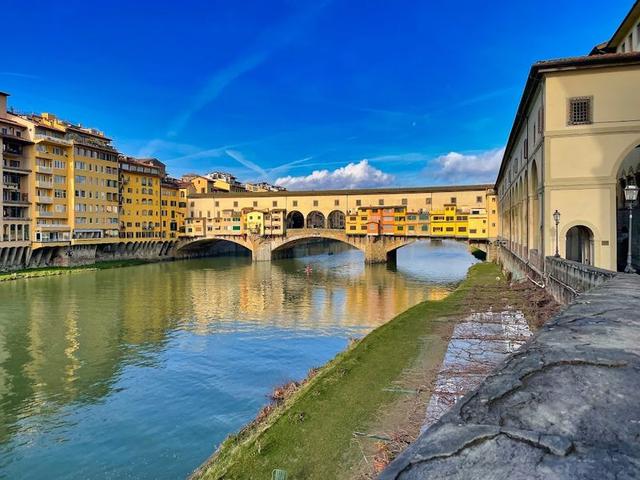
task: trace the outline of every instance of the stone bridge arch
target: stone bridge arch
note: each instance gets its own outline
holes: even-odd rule
[[[268,238],[255,235],[220,235],[184,240],[175,245],[176,255],[186,257],[196,253],[198,249],[218,241],[225,241],[234,243],[243,247],[251,252],[253,261],[270,261],[281,252],[292,247],[296,244],[311,239],[322,239],[339,241],[349,245],[363,252],[366,264],[383,263],[390,261],[395,261],[397,249],[414,242],[416,238],[399,236],[349,236],[344,231],[333,229],[305,228],[288,230],[285,235]]]
[[[247,235],[219,235],[221,236],[195,238],[181,241],[175,246],[175,249],[177,256],[185,256],[187,257],[193,254],[198,250],[205,248],[209,245],[212,246],[219,242],[226,242],[238,245],[249,251],[254,258],[256,249],[256,243],[252,237]]]

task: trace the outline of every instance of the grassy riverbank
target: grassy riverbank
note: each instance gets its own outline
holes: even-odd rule
[[[365,432],[375,422],[379,412],[398,399],[398,394],[390,390],[415,363],[419,355],[425,349],[424,337],[435,333],[436,327],[448,318],[466,312],[468,304],[478,301],[477,295],[490,285],[494,292],[507,290],[507,285],[497,265],[484,262],[471,268],[466,278],[452,294],[440,301],[426,301],[411,308],[375,330],[324,367],[300,389],[262,421],[253,424],[238,434],[228,438],[214,456],[195,474],[195,478],[214,479],[269,479],[274,468],[287,470],[290,479],[332,479],[353,478],[353,468],[362,458],[363,454],[358,443],[354,441],[354,432]]]
[[[4,273],[0,273],[0,282],[29,278],[34,278],[67,274],[85,271],[110,269],[145,264],[150,262],[142,259],[131,259],[129,260],[118,260],[97,262],[93,264],[69,267],[48,267],[32,269],[27,269]]]

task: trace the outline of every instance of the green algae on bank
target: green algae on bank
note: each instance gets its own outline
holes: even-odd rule
[[[291,478],[318,479],[334,479],[349,478],[349,471],[361,453],[353,440],[353,432],[360,431],[373,421],[378,411],[394,401],[396,395],[389,389],[413,363],[422,348],[421,338],[432,332],[437,319],[454,315],[465,309],[471,293],[476,287],[504,282],[499,267],[491,262],[472,266],[466,278],[454,292],[443,300],[423,302],[407,310],[375,330],[331,361],[282,404],[275,407],[267,417],[258,422],[254,422],[237,434],[229,436],[210,459],[192,475],[197,479],[269,479],[273,468],[285,469]]]
[[[102,261],[91,264],[69,267],[47,267],[31,269],[26,269],[10,272],[0,273],[0,282],[31,278],[35,278],[68,274],[73,273],[125,267],[145,264],[149,263],[149,260],[139,259],[132,259],[128,260],[120,260]]]

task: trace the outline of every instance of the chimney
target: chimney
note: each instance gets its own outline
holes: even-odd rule
[[[0,91],[0,118],[7,118],[7,97],[10,95],[8,94]]]

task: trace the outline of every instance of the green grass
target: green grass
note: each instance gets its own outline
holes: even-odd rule
[[[348,477],[347,471],[359,453],[352,440],[354,431],[363,431],[374,419],[377,411],[397,398],[395,394],[382,390],[401,377],[404,370],[411,366],[421,350],[421,337],[429,333],[438,317],[453,315],[463,310],[473,288],[498,282],[502,276],[498,266],[492,263],[482,263],[471,268],[467,277],[451,296],[439,301],[426,301],[409,309],[375,330],[348,350],[340,354],[261,424],[254,425],[226,439],[207,465],[195,474],[195,478],[216,479],[269,479],[274,467],[287,470],[290,479],[339,479]]]
[[[69,267],[47,267],[21,270],[4,273],[0,273],[0,282],[28,278],[34,278],[66,274],[84,271],[110,269],[145,264],[150,262],[148,260],[138,259],[131,259],[129,260],[119,260],[103,261],[85,265]]]

